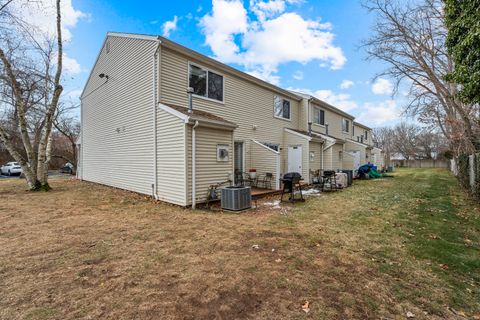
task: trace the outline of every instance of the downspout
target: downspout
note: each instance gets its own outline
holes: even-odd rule
[[[157,94],[158,90],[158,53],[160,48],[161,42],[159,38],[157,41],[157,47],[154,53],[153,78],[153,106],[152,110],[153,114],[153,142],[154,146],[153,150],[154,154],[154,180],[152,186],[152,190],[154,199],[159,201],[158,192],[158,185],[157,180],[158,174],[157,151],[158,146],[157,143],[157,102],[158,98]]]
[[[321,169],[323,173],[324,170],[324,159],[325,143],[325,139],[322,143],[321,161]]]
[[[195,210],[196,208],[196,128],[198,127],[199,123],[198,121],[195,121],[195,123],[192,127],[192,165],[192,195],[192,209]]]

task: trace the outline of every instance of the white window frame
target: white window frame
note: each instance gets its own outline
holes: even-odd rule
[[[274,95],[273,98],[273,114],[274,118],[280,119],[285,121],[289,121],[291,122],[292,109],[292,105],[291,100],[287,99],[282,96],[278,95]],[[282,99],[282,105],[283,107],[283,102],[284,100],[289,102],[289,118],[282,117],[275,114],[275,98],[277,97],[281,99]]]
[[[199,98],[218,103],[224,104],[225,98],[225,75],[212,69],[203,66],[203,65],[194,62],[188,61],[188,66],[187,89],[190,85],[190,80],[191,66],[194,66],[203,70],[207,72],[206,85],[206,94],[207,96],[204,96],[198,95],[194,93],[192,95]],[[222,76],[222,101],[210,98],[208,96],[208,72],[211,72],[216,74],[220,76]]]
[[[344,121],[348,121],[348,130],[350,130],[350,123],[351,123],[350,119],[344,118],[342,118],[342,124],[341,122],[342,128],[342,132],[345,134],[350,134],[350,131],[345,131],[344,128]]]
[[[326,118],[326,111],[323,109],[319,107],[315,106],[313,106],[312,119],[312,123],[315,125],[320,127],[325,128]],[[324,124],[319,124],[315,122],[314,123],[315,117],[314,112],[318,110],[319,111],[323,111],[324,115]]]

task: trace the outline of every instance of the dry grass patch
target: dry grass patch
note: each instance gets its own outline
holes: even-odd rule
[[[437,319],[456,316],[445,307],[451,306],[451,293],[442,289],[450,282],[427,268],[411,254],[407,243],[409,235],[390,231],[397,222],[396,213],[417,202],[406,196],[395,199],[396,184],[402,182],[401,175],[397,179],[361,182],[347,190],[311,198],[304,204],[288,205],[287,215],[267,206],[239,214],[189,210],[162,203],[155,203],[146,197],[125,191],[73,180],[52,180],[53,191],[46,193],[26,193],[21,181],[0,181],[0,297],[0,319],[322,319],[369,319],[405,317],[407,311],[413,312],[417,319]],[[301,309],[306,300],[311,303],[308,315]],[[477,303],[467,312],[479,312]],[[404,289],[410,286],[417,286],[409,291]]]

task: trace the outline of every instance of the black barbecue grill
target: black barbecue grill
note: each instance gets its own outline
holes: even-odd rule
[[[299,174],[301,173],[293,172],[289,172],[284,175],[280,180],[283,184],[283,188],[281,197],[281,201],[283,201],[283,195],[287,193],[288,194],[289,193],[290,194],[289,201],[292,202],[300,201],[304,201],[301,188],[300,181],[303,180],[301,175]],[[299,198],[295,198],[295,191],[298,191],[300,196]]]

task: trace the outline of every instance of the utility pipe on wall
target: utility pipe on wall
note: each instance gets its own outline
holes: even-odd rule
[[[192,127],[192,179],[192,209],[195,210],[196,208],[196,128],[198,127],[199,123],[198,121],[195,121],[195,123]]]

